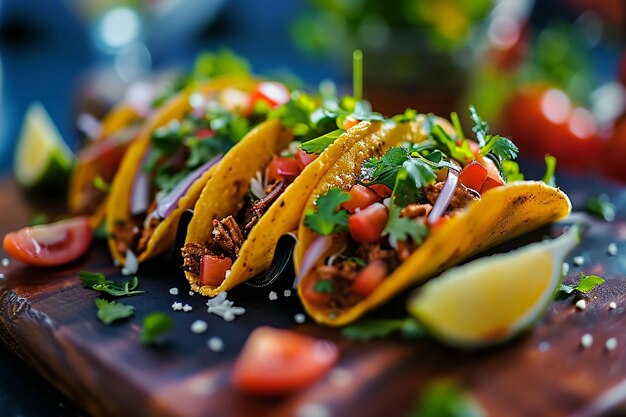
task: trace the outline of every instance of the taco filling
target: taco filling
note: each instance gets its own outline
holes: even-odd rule
[[[332,313],[341,314],[372,294],[383,281],[421,246],[433,231],[492,188],[503,186],[508,175],[509,180],[523,179],[515,162],[517,148],[510,140],[496,135],[488,135],[484,124],[476,130],[478,142],[466,139],[457,123],[456,137],[447,133],[428,116],[424,126],[430,131],[428,140],[415,144],[407,143],[391,148],[381,156],[367,159],[360,168],[356,182],[348,188],[331,188],[315,200],[315,208],[305,212],[304,225],[320,236],[309,247],[301,262],[298,280],[302,279],[301,296],[309,303]]]

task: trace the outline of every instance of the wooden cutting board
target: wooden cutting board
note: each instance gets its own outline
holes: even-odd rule
[[[506,345],[479,351],[463,351],[447,348],[430,339],[404,341],[399,338],[357,343],[343,338],[338,330],[323,328],[309,321],[296,325],[294,315],[303,311],[295,294],[285,298],[283,291],[289,288],[293,277],[289,271],[270,287],[258,289],[245,285],[231,292],[228,298],[247,309],[247,313],[229,324],[206,311],[205,298],[188,295],[185,278],[177,267],[162,261],[139,269],[140,285],[148,293],[121,300],[136,307],[134,318],[108,327],[97,321],[94,300],[100,294],[82,287],[77,275],[80,270],[100,271],[114,278],[121,278],[101,241],[82,260],[61,269],[36,269],[12,260],[0,282],[0,339],[42,375],[93,416],[166,416],[170,417],[221,416],[407,416],[416,406],[421,390],[438,378],[455,378],[491,416],[531,416],[598,415],[618,409],[626,399],[626,224],[623,211],[618,222],[608,223],[593,220],[586,239],[573,255],[583,255],[586,263],[581,267],[572,266],[566,280],[574,280],[581,270],[602,275],[608,281],[596,290],[585,312],[576,311],[572,298],[553,302],[544,320],[534,330]],[[336,369],[315,385],[298,395],[275,399],[256,398],[236,392],[229,383],[232,364],[251,330],[263,324],[288,329],[336,341],[342,354]],[[0,182],[0,234],[26,225],[37,209],[22,196],[10,179]],[[169,312],[177,324],[164,346],[142,347],[139,337],[142,316],[157,310]],[[577,206],[585,199],[587,189],[597,192],[605,185],[571,178],[565,187]],[[406,293],[375,313],[374,317],[402,317]],[[203,335],[192,334],[189,327],[196,318],[209,322],[209,330]],[[551,230],[545,229],[498,249],[505,250],[542,237]],[[217,354],[206,347],[209,336],[218,336],[224,341],[225,349]],[[172,302],[190,303],[194,310],[188,313],[171,311]],[[589,350],[580,348],[581,335],[590,332],[595,342]],[[614,199],[623,209],[626,204],[626,193],[613,188]],[[603,348],[608,337],[617,337],[618,348],[610,353]],[[606,247],[613,241],[619,248],[619,256],[608,256]],[[279,300],[269,301],[269,291],[277,292]],[[608,303],[615,300],[618,309],[610,312]],[[171,287],[179,288],[179,296],[168,294]]]

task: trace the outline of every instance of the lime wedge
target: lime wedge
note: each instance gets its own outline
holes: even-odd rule
[[[35,188],[40,189],[51,187],[55,189],[60,186],[66,185],[74,163],[75,157],[73,153],[62,139],[56,126],[43,106],[36,101],[30,105],[26,113],[22,127],[14,161],[14,174],[17,181],[23,187],[31,189]]]
[[[434,337],[447,344],[460,347],[478,347],[502,342],[511,338],[527,328],[543,315],[561,283],[563,262],[567,254],[576,246],[580,239],[580,226],[574,226],[557,239],[532,244],[508,253],[485,257],[448,271],[419,288],[409,299],[408,309],[430,332]]]

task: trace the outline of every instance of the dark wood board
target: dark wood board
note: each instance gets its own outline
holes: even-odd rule
[[[162,261],[141,267],[139,275],[144,294],[121,300],[137,307],[133,319],[106,327],[96,319],[94,300],[99,294],[82,287],[76,274],[82,270],[101,271],[113,277],[120,277],[102,243],[95,245],[82,260],[66,267],[47,270],[28,267],[15,261],[0,270],[5,276],[0,282],[0,339],[37,371],[93,416],[298,416],[309,405],[321,405],[329,416],[406,416],[413,409],[423,388],[436,378],[453,377],[475,396],[490,416],[586,416],[619,413],[626,398],[626,219],[623,210],[615,223],[593,221],[583,244],[571,256],[583,254],[587,260],[581,268],[573,265],[566,279],[573,280],[581,270],[605,275],[608,283],[598,288],[586,311],[576,312],[571,298],[553,302],[544,320],[535,329],[508,344],[479,351],[454,350],[429,339],[408,342],[397,338],[363,343],[347,341],[337,330],[324,328],[308,321],[298,326],[293,316],[303,311],[295,295],[283,297],[283,290],[290,287],[292,277],[288,271],[274,285],[260,289],[243,286],[231,292],[228,298],[247,309],[247,313],[230,324],[206,312],[205,299],[189,295],[183,275],[175,266]],[[276,399],[261,399],[239,393],[231,388],[229,380],[232,363],[251,330],[260,325],[270,325],[336,341],[342,353],[337,367],[346,372],[334,372],[299,395]],[[37,209],[21,195],[11,180],[0,181],[0,234],[25,225]],[[142,316],[157,310],[169,312],[177,322],[165,346],[145,347],[138,341]],[[590,191],[609,190],[622,210],[626,205],[626,193],[597,181],[571,177],[563,184],[578,207]],[[401,295],[373,315],[379,317],[402,316],[406,295]],[[505,250],[542,237],[558,228],[542,230],[499,248]],[[210,352],[206,344],[209,337],[214,335],[224,339],[225,349],[219,353]],[[209,331],[202,335],[191,334],[190,325],[196,318],[209,322]],[[176,300],[193,305],[193,312],[172,312],[170,305]],[[580,337],[590,331],[595,341],[590,350],[580,348]],[[618,338],[618,349],[609,353],[602,347],[609,336]],[[605,250],[610,242],[618,244],[619,256],[608,256]],[[279,300],[268,301],[269,291],[278,292]],[[609,312],[608,302],[615,301],[618,309]],[[168,294],[171,287],[179,288],[179,296]]]

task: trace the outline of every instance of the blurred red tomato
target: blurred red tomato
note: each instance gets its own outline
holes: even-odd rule
[[[626,118],[621,118],[616,123],[610,138],[606,142],[603,155],[604,161],[601,167],[603,173],[611,177],[622,181],[626,181],[626,169],[624,166],[624,161],[626,161]]]
[[[621,55],[618,66],[618,78],[622,84],[626,86],[626,51],[623,51]]]

